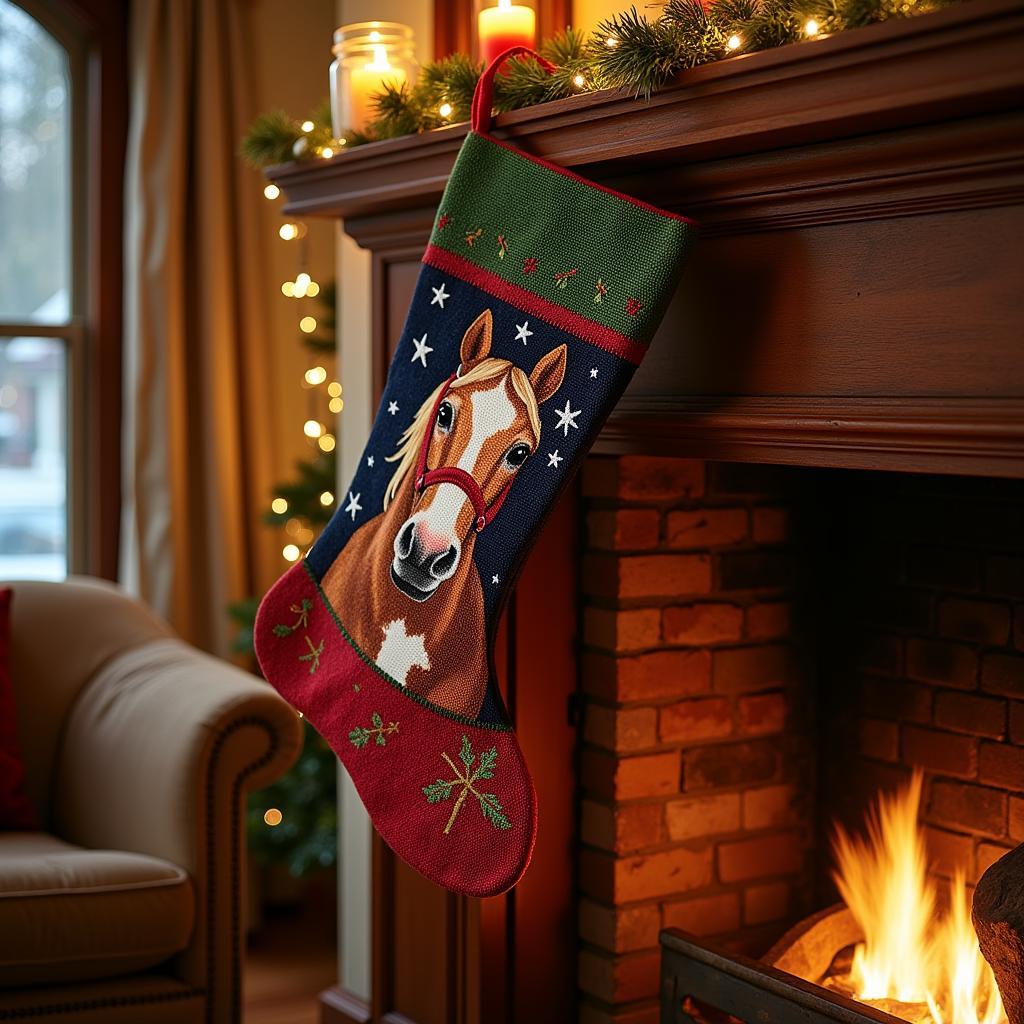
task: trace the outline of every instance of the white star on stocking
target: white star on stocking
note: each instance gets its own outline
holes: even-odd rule
[[[569,400],[567,399],[564,410],[555,410],[558,418],[554,429],[564,429],[564,436],[568,437],[569,429],[579,429],[578,425],[574,420],[581,415],[582,410],[572,411]]]
[[[374,455],[369,455],[367,458],[367,465],[369,468],[373,468],[375,463]]]
[[[495,575],[492,575],[492,584],[498,584],[499,580],[499,576],[497,574],[493,574]]]
[[[434,295],[431,301],[431,305],[437,304],[443,311],[445,300],[450,297],[450,294],[445,292],[445,283],[443,282],[439,288],[432,288]]]
[[[413,362],[420,361],[425,369],[427,366],[427,355],[434,350],[426,344],[427,336],[425,332],[421,339],[413,339],[415,350],[411,360]]]
[[[599,372],[597,367],[593,367],[590,371],[590,376],[593,380],[597,378]]]
[[[533,335],[533,332],[528,329],[528,319],[521,325],[516,324],[517,331],[515,340],[521,340],[525,346],[527,343],[527,339]]]
[[[548,467],[555,468],[557,469],[561,461],[564,461],[564,457],[560,456],[559,452],[557,449],[552,453],[548,453]]]
[[[348,497],[348,503],[345,508],[345,512],[350,513],[353,521],[354,521],[358,512],[362,510],[362,507],[359,502],[361,494],[357,493],[354,496],[350,490]]]
[[[390,415],[394,415],[398,413],[399,409],[398,403],[394,401],[389,401],[387,410]]]

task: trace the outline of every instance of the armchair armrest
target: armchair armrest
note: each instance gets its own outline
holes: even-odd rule
[[[56,832],[68,840],[85,846],[130,850],[165,858],[187,869],[193,878],[197,899],[196,936],[180,963],[182,980],[206,989],[214,1007],[213,1019],[231,1019],[240,997],[241,889],[244,839],[242,794],[279,776],[295,761],[301,748],[302,728],[296,713],[266,683],[175,638],[163,638],[124,650],[106,663],[83,689],[68,716],[59,755],[54,803]]]

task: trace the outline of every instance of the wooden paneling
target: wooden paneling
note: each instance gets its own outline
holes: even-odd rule
[[[701,239],[652,349],[598,441],[598,452],[667,451],[706,458],[980,474],[1024,475],[1024,371],[1020,335],[1024,311],[1024,111],[1024,4],[1019,0],[979,0],[932,15],[697,68],[645,104],[606,91],[500,116],[496,131],[529,151],[701,221]],[[343,215],[348,233],[375,251],[403,242],[411,252],[422,245],[465,127],[368,146],[329,161],[272,170],[295,213]]]
[[[513,618],[514,660],[510,669],[516,683],[515,716],[518,737],[537,789],[539,827],[532,865],[510,896],[515,919],[510,932],[510,964],[507,973],[512,1011],[509,1020],[517,1022],[572,1021],[575,984],[576,931],[575,870],[576,761],[575,724],[569,718],[569,699],[576,689],[577,616],[578,612],[576,557],[579,541],[578,510],[574,488],[557,502],[525,565],[517,585]]]

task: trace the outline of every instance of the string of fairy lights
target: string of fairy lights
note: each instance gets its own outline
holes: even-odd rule
[[[300,384],[308,396],[305,420],[302,425],[302,435],[309,446],[327,454],[335,450],[338,441],[322,413],[324,403],[330,415],[337,416],[344,408],[343,385],[318,359],[304,371]],[[301,222],[285,221],[278,228],[278,238],[287,243],[296,243],[298,270],[294,279],[283,281],[280,287],[283,297],[301,303],[297,327],[303,335],[312,336],[320,325],[315,315],[310,311],[306,300],[317,298],[322,288],[308,273],[309,248],[306,225]],[[287,498],[278,494],[270,501],[270,509],[277,518],[293,512],[284,522],[284,531],[288,538],[280,552],[286,562],[295,563],[315,540],[315,533],[308,521],[297,509],[291,509]],[[263,189],[264,198],[271,201],[277,200],[282,193],[278,185],[269,182]],[[318,497],[321,507],[332,508],[336,499],[332,490],[322,490]],[[315,130],[313,121],[306,121],[300,126],[306,135]],[[318,147],[323,158],[330,158],[329,147]]]

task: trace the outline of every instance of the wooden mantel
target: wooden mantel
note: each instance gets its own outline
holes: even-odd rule
[[[649,451],[748,461],[1024,476],[1024,4],[1019,0],[973,0],[945,11],[697,68],[646,103],[612,91],[581,96],[501,116],[495,133],[538,155],[701,221],[702,234],[664,326],[597,445],[604,452]],[[375,255],[377,384],[401,327],[401,301],[466,126],[455,126],[423,135],[368,145],[326,161],[277,167],[268,173],[286,192],[289,215],[343,217],[345,231]]]

